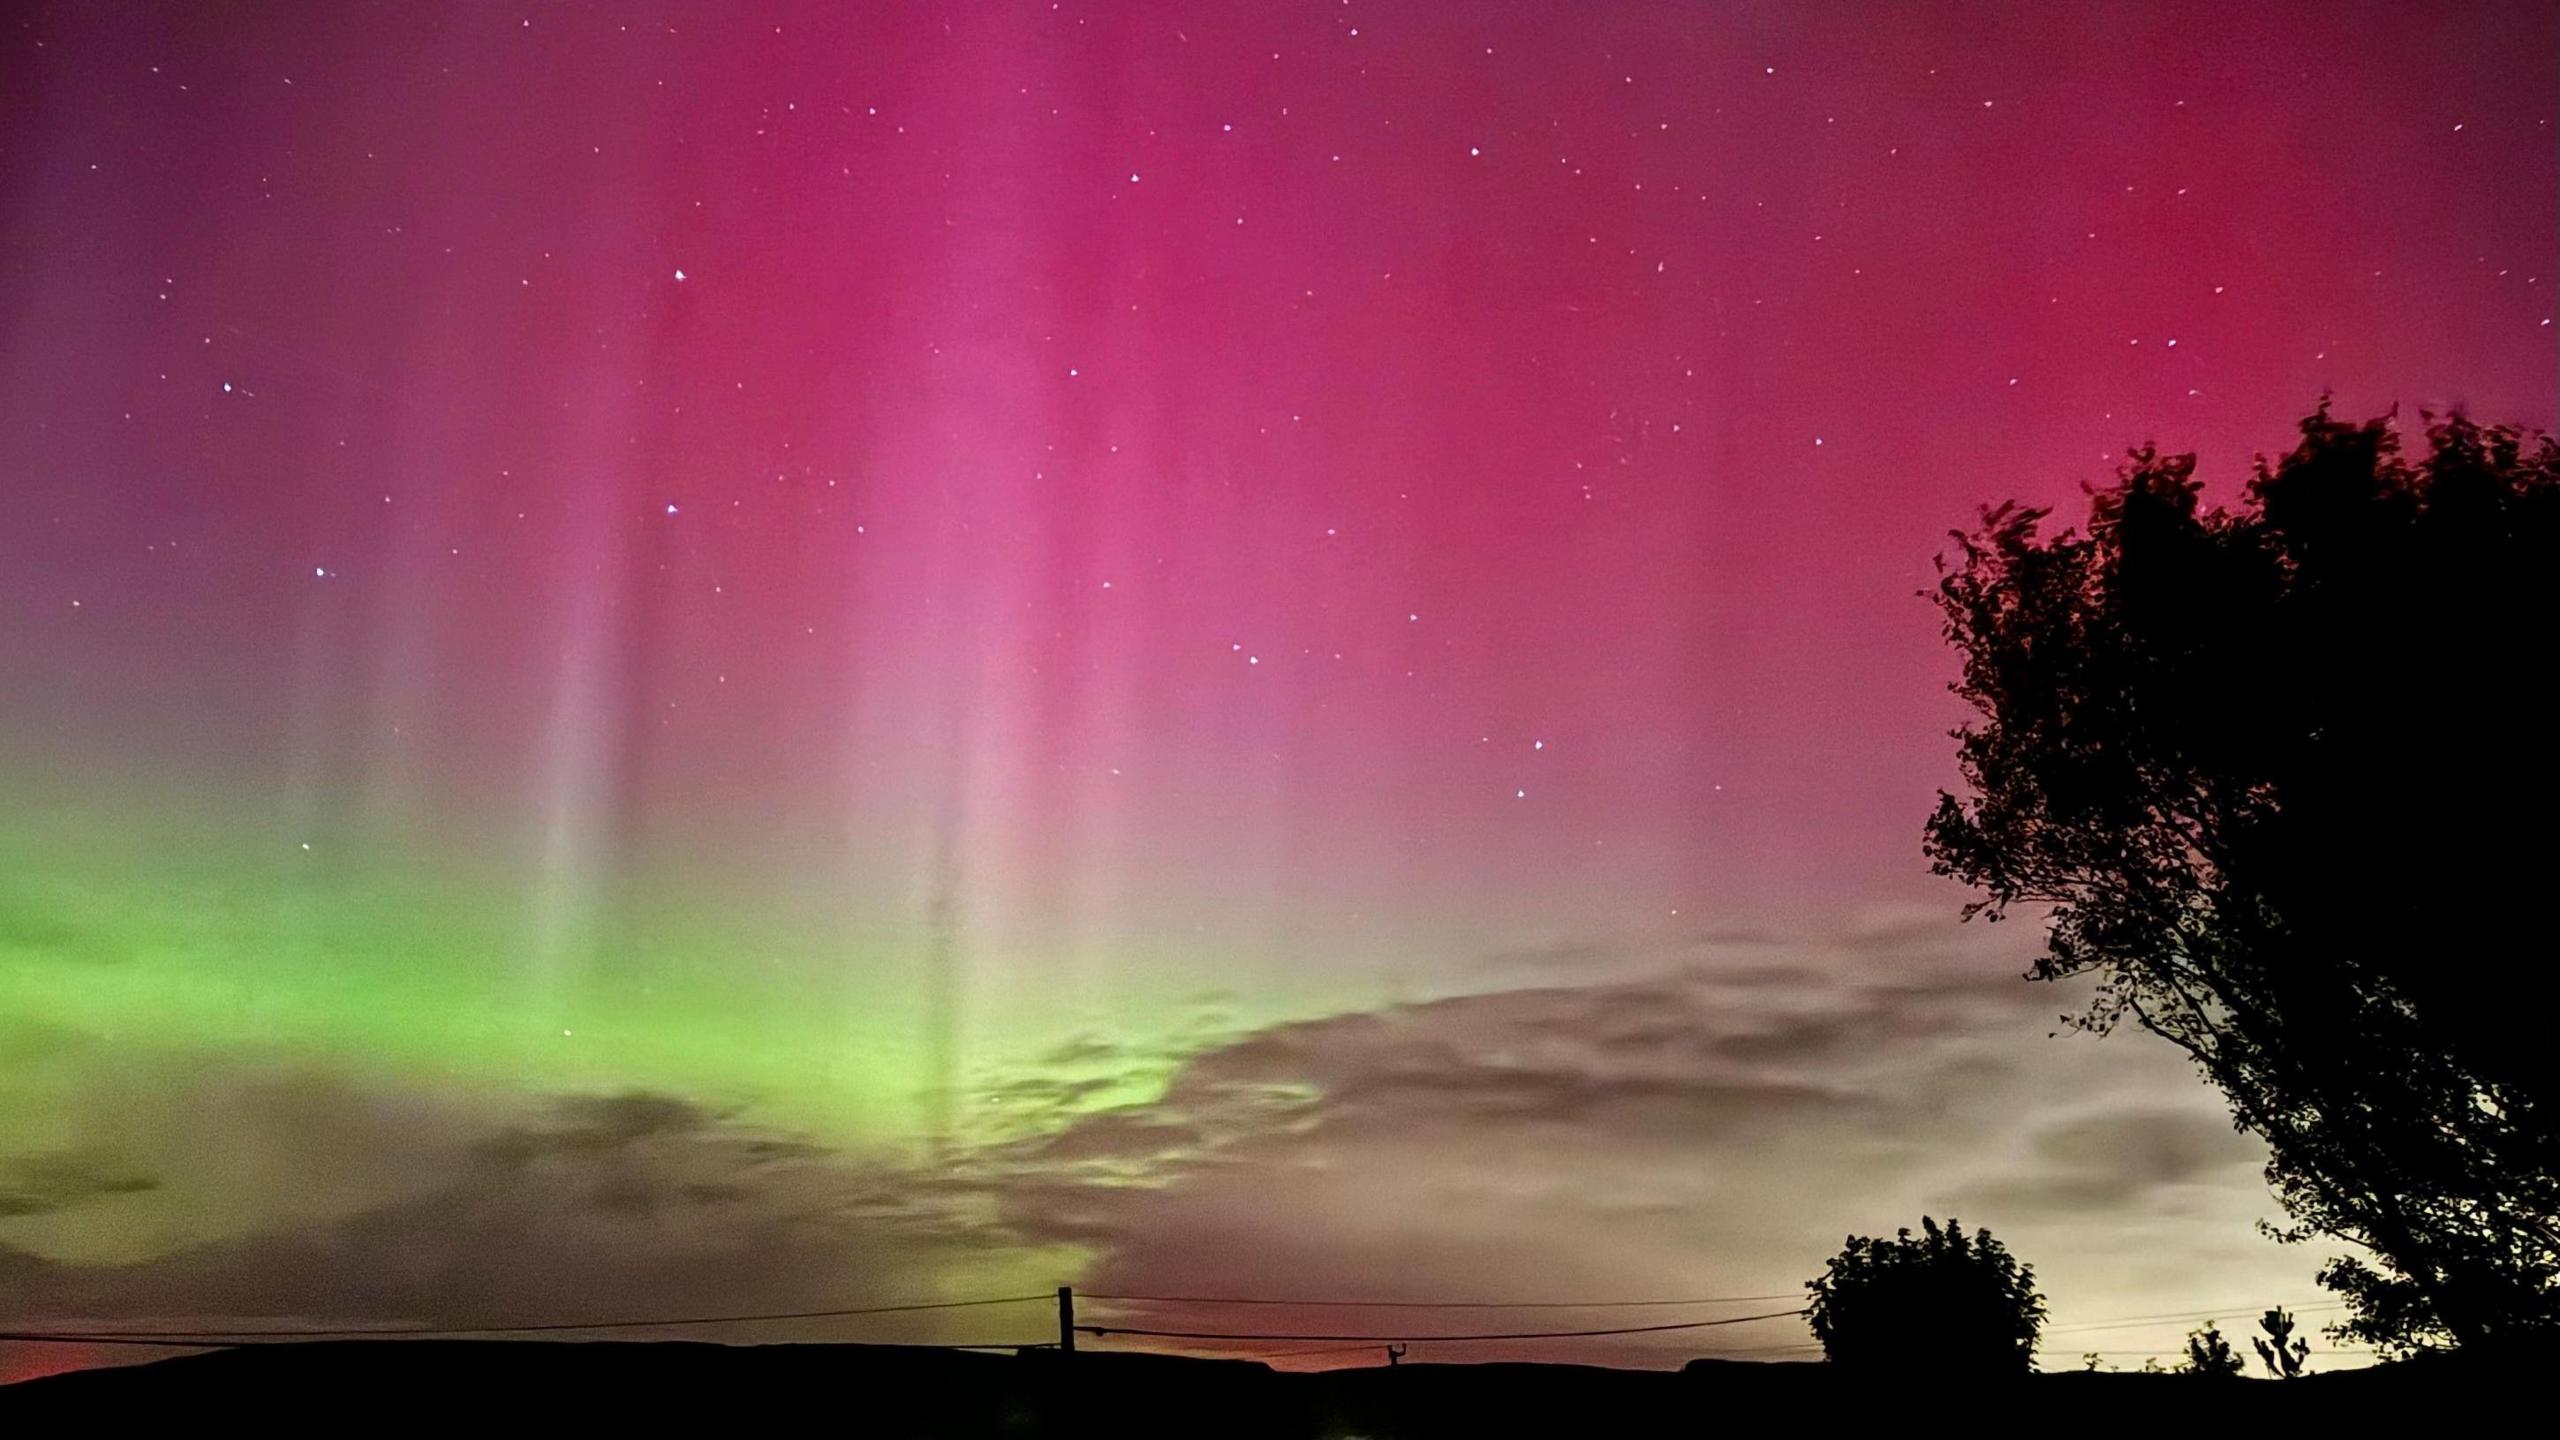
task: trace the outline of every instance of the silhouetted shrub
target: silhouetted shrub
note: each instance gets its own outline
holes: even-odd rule
[[[2243,1359],[2218,1329],[2218,1322],[2210,1322],[2188,1334],[2185,1346],[2186,1358],[2181,1368],[2182,1373],[2227,1378],[2242,1376],[2246,1367]]]
[[[2254,1347],[2270,1374],[2281,1379],[2297,1378],[2304,1373],[2309,1347],[2307,1339],[2294,1339],[2295,1320],[2287,1311],[2277,1308],[2265,1311],[2260,1323],[2265,1337],[2252,1337]]]
[[[1830,1362],[1862,1370],[1946,1374],[2024,1373],[2029,1370],[2046,1307],[2034,1286],[2032,1268],[2020,1265],[1986,1229],[1968,1236],[1953,1216],[1943,1229],[1925,1216],[1920,1237],[1903,1228],[1890,1240],[1852,1235],[1821,1277],[1808,1282],[1810,1323]]]

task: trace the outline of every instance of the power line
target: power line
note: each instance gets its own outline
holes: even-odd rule
[[[420,1326],[365,1328],[42,1331],[0,1331],[0,1341],[186,1347],[279,1341],[551,1333],[842,1318],[1052,1301],[1053,1293],[803,1311],[472,1326]],[[1185,1296],[1090,1293],[1081,1298],[1115,1303],[1449,1310],[1661,1308],[1796,1298],[1785,1295],[1598,1301],[1444,1301]],[[1173,1339],[1384,1342],[1408,1340],[1446,1342],[1597,1337],[1710,1328],[1806,1314],[1799,1310],[1665,1324],[1558,1331],[1438,1335],[1392,1334],[1362,1335],[1201,1332],[1095,1325],[1075,1326],[1079,1333]],[[2077,1334],[2246,1313],[2257,1306],[2234,1306],[2075,1323],[2046,1330],[2047,1335]],[[1811,1343],[1750,1347],[1725,1354],[1754,1353],[1820,1348]],[[986,1345],[935,1344],[916,1348],[1019,1349],[1021,1344],[1000,1342]],[[2297,1311],[2340,1310],[2345,1302],[2315,1302],[2285,1307]],[[1284,1354],[1334,1353],[1302,1350]]]
[[[1562,1331],[1459,1334],[1309,1334],[1253,1332],[1198,1332],[1106,1326],[1075,1326],[1077,1331],[1101,1336],[1118,1335],[1176,1339],[1225,1339],[1271,1341],[1306,1341],[1427,1342],[1577,1338],[1700,1329],[1804,1315],[1802,1309],[1745,1316],[1654,1325]]]
[[[1285,1350],[1252,1352],[1239,1358],[1259,1360],[1312,1356],[1358,1352],[1374,1352],[1378,1347],[1374,1344],[1353,1344],[1337,1346],[1323,1346]]]
[[[2077,1323],[2045,1329],[2044,1334],[2066,1334],[2198,1320],[2216,1320],[2228,1316],[2262,1313],[2264,1307],[2227,1307],[2219,1310],[2201,1310]],[[2330,1310],[2344,1308],[2344,1302],[2322,1302],[2281,1307],[2291,1311]]]
[[[55,1332],[14,1332],[0,1331],[0,1342],[120,1345],[166,1348],[208,1348],[228,1343],[114,1334],[96,1335]]]
[[[1435,1301],[1363,1299],[1301,1299],[1111,1294],[1077,1291],[1079,1300],[1133,1303],[1336,1308],[1487,1309],[1591,1309],[1677,1307],[1737,1303],[1753,1303],[1798,1299],[1801,1292],[1748,1296],[1596,1301]]]
[[[265,1330],[122,1330],[87,1332],[64,1337],[91,1340],[107,1338],[185,1342],[225,1343],[234,1340],[297,1339],[351,1339],[387,1337],[534,1333],[833,1318],[940,1310],[1054,1300],[1054,1293],[952,1301],[924,1302],[798,1312],[474,1326],[422,1326],[345,1329],[320,1328]],[[44,1339],[44,1334],[0,1336],[4,1338]]]
[[[234,1335],[132,1335],[114,1329],[84,1334],[72,1330],[0,1330],[0,1339],[31,1345],[151,1345],[162,1350],[220,1350],[248,1345],[296,1345],[307,1340],[432,1340],[440,1335],[480,1335],[478,1330],[293,1330],[288,1335],[271,1335],[267,1338],[238,1338]],[[902,1339],[898,1350],[1055,1350],[1058,1340],[990,1340],[986,1343],[957,1343],[953,1340],[929,1340],[925,1343],[905,1343]],[[602,1330],[602,1325],[584,1325],[580,1330]]]

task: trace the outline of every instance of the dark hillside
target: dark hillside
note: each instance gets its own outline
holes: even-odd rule
[[[2365,1426],[2400,1411],[2459,1422],[2505,1380],[2520,1388],[2548,1367],[2421,1364],[2280,1383],[2123,1374],[2040,1375],[1990,1389],[1854,1384],[1822,1365],[1697,1362],[1680,1373],[1529,1364],[1379,1366],[1309,1373],[1279,1373],[1259,1363],[1111,1353],[1002,1355],[869,1346],[401,1341],[300,1343],[249,1347],[40,1379],[0,1390],[0,1432],[28,1425],[121,1428],[139,1424],[251,1422],[267,1433],[345,1433],[378,1425],[492,1426],[634,1424],[728,1429],[789,1425],[876,1437],[1025,1436],[1421,1437],[1495,1435],[1686,1435],[1737,1423],[1924,1422],[2066,1414],[2075,1426],[2354,1422]]]

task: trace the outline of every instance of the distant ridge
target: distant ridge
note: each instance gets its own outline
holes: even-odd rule
[[[417,1340],[313,1342],[246,1347],[54,1376],[0,1388],[0,1430],[55,1418],[83,1429],[255,1423],[262,1433],[353,1433],[381,1424],[497,1427],[639,1423],[650,1431],[809,1427],[866,1437],[1220,1436],[1249,1440],[1487,1436],[1696,1436],[1711,1424],[1934,1417],[1951,1421],[2029,1414],[2014,1407],[2069,1405],[2111,1433],[2120,1422],[2371,1422],[2398,1408],[2477,1400],[2505,1383],[2520,1391],[2549,1366],[2437,1360],[2279,1382],[2070,1371],[1990,1385],[1923,1387],[1858,1381],[1821,1363],[1700,1360],[1677,1372],[1566,1365],[1408,1363],[1281,1373],[1260,1362],[1112,1352],[993,1354],[892,1346],[635,1342]]]

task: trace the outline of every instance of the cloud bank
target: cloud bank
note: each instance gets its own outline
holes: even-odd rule
[[[1794,1294],[1847,1232],[1888,1230],[1929,1213],[1990,1225],[2037,1267],[2060,1320],[2307,1297],[2316,1256],[2257,1239],[2251,1222],[2271,1212],[2254,1143],[2232,1132],[2215,1096],[2147,1036],[2047,1038],[2070,995],[2028,983],[1982,933],[1900,917],[1815,941],[1723,936],[1671,956],[1609,956],[1597,941],[1503,957],[1494,970],[1532,983],[1234,1031],[1169,1058],[1096,1034],[1004,1071],[968,1100],[995,1138],[891,1156],[775,1129],[700,1096],[419,1093],[339,1073],[167,1058],[95,1104],[122,1117],[81,1146],[0,1157],[0,1266],[14,1324],[455,1325],[813,1309],[1072,1284],[1098,1294],[1509,1300]],[[1663,1364],[1708,1351],[1785,1354],[1802,1329],[1780,1324],[1589,1343],[1445,1346],[1443,1359],[1530,1355]],[[700,1332],[745,1338],[1032,1339],[1049,1323],[1037,1306]],[[1358,1312],[1277,1306],[1248,1311],[1088,1302],[1096,1319],[1169,1328],[1330,1331]],[[1458,1312],[1396,1321],[1418,1331],[1488,1329],[1488,1316]],[[1611,1322],[1569,1311],[1557,1329]]]

